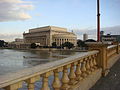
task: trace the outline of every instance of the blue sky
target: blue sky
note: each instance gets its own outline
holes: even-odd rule
[[[18,37],[21,37],[21,35],[24,31],[28,31],[28,29],[36,27],[38,27],[50,25],[64,27],[75,30],[76,34],[78,32],[84,31],[86,33],[93,29],[96,31],[95,29],[96,27],[96,1],[98,0],[11,0],[11,3],[10,0],[1,0],[0,3],[4,6],[0,9],[0,25],[1,35],[0,39],[5,39],[1,37],[3,36],[3,37],[7,34],[8,36],[11,35],[15,38],[18,35]],[[101,27],[104,28],[111,27],[120,26],[120,17],[119,19],[120,13],[119,9],[120,7],[120,0],[101,0]],[[5,5],[9,5],[5,7],[8,8],[11,7],[11,9],[7,9],[1,11],[2,8],[4,8]],[[14,12],[13,13],[9,15],[8,11],[7,10]],[[20,4],[19,8],[16,4]],[[12,9],[16,7],[15,11]],[[3,18],[3,15],[8,15],[8,16],[4,16]],[[2,1],[6,1],[7,2],[2,2]],[[1,8],[1,4],[0,6]],[[15,33],[15,37],[14,36]]]

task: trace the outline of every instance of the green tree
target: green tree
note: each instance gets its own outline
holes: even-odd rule
[[[57,46],[56,42],[53,42],[52,45],[52,47],[56,48]]]
[[[0,47],[4,47],[5,45],[5,41],[4,40],[0,40]]]
[[[84,41],[80,40],[78,40],[77,43],[78,47],[85,47],[86,46]]]
[[[74,47],[74,44],[70,42],[66,42],[62,44],[62,47],[68,47],[66,48],[70,49]]]
[[[36,48],[37,47],[35,43],[32,43],[31,46],[31,48]]]

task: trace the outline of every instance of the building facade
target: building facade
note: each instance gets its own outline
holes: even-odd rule
[[[104,42],[120,42],[120,35],[112,35],[108,34],[106,35],[102,35],[101,37],[101,41]]]
[[[15,38],[15,42],[21,42],[19,43],[23,42],[23,39],[19,38]]]
[[[59,46],[66,42],[70,42],[74,44],[74,46],[76,46],[77,40],[77,36],[72,32],[68,32],[66,28],[57,27],[53,26],[45,26],[47,27],[42,27],[38,28],[30,29],[28,33],[23,33],[24,41],[26,43],[39,43],[41,47],[42,46],[52,46],[52,43],[55,42],[56,42],[57,46]]]

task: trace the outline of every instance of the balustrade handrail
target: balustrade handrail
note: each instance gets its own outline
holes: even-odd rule
[[[111,45],[106,48],[109,49],[116,47],[118,45]]]
[[[28,69],[21,70],[15,73],[8,73],[10,74],[0,76],[0,88],[6,87],[7,86],[18,82],[21,81],[28,79],[35,76],[40,75],[45,73],[56,69],[60,67],[62,67],[66,65],[68,65],[79,60],[85,59],[84,58],[89,56],[92,55],[99,53],[99,51],[95,50],[97,51],[93,50],[95,51],[83,52],[83,53],[68,57],[68,58],[61,59],[61,60],[48,63],[36,66],[31,68],[26,68]]]

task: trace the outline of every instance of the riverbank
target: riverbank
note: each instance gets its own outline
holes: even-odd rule
[[[81,52],[87,52],[89,50],[85,50],[73,49],[64,49],[52,48],[38,48],[34,49],[28,48],[12,48],[4,47],[0,47],[0,49],[7,49],[20,50],[24,50],[37,51],[68,51]]]

